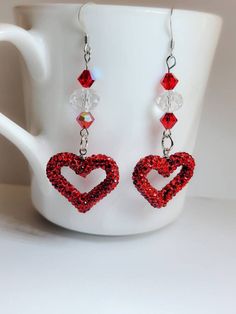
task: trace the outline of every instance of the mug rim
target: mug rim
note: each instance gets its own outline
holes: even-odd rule
[[[171,7],[163,7],[151,6],[132,5],[108,4],[92,3],[91,1],[91,5],[95,5],[101,7],[113,8],[122,9],[126,9],[128,10],[133,9],[142,11],[145,13],[152,13],[161,14],[169,12],[170,8]],[[78,8],[83,4],[79,3],[65,3],[61,2],[63,3],[46,3],[26,4],[22,4],[14,6],[13,7],[14,10],[18,11],[30,9],[41,9],[48,8],[53,7],[51,8],[72,7]],[[203,11],[198,10],[174,8],[174,11],[185,14],[190,14],[197,15],[208,16],[217,20],[221,23],[223,22],[222,16],[215,13],[214,13]]]

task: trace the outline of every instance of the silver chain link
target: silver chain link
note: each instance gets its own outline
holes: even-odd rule
[[[87,153],[88,143],[88,139],[89,133],[87,129],[86,128],[82,128],[84,129],[81,129],[80,133],[81,139],[80,143],[80,147],[79,151],[81,159],[82,158],[84,158]]]
[[[171,135],[172,135],[170,130],[168,129],[166,130],[164,130],[162,140],[162,145],[163,153],[164,157],[169,158],[169,156],[170,152],[174,145],[173,139],[172,139]]]
[[[88,36],[89,35],[85,34],[84,41],[85,41],[84,52],[84,57],[86,68],[87,70],[88,68],[88,63],[90,62],[91,58],[91,46],[89,44],[88,40]]]

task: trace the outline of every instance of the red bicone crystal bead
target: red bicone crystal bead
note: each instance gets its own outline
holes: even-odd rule
[[[160,120],[162,124],[165,128],[166,129],[170,129],[175,125],[178,120],[177,119],[173,113],[165,113]]]
[[[161,84],[166,90],[170,90],[174,89],[178,82],[178,79],[171,73],[166,73],[164,77],[161,82]]]
[[[89,112],[81,112],[79,116],[76,119],[79,124],[82,128],[87,128],[85,129],[89,128],[94,121],[95,119],[91,113]]]
[[[91,74],[89,70],[84,70],[78,78],[78,80],[83,87],[86,88],[87,88],[91,87],[94,82],[94,79],[93,79]]]

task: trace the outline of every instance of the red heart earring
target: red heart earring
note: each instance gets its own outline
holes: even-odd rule
[[[71,96],[70,101],[73,108],[76,110],[80,109],[81,111],[76,120],[81,127],[80,136],[81,134],[80,150],[79,148],[80,155],[76,155],[72,153],[66,152],[59,153],[51,157],[46,168],[46,173],[49,180],[56,190],[58,190],[79,212],[84,213],[89,210],[116,187],[119,181],[119,170],[115,161],[110,157],[100,154],[87,157],[88,136],[89,134],[88,129],[94,121],[94,118],[90,111],[99,103],[99,96],[90,88],[94,82],[94,78],[88,68],[88,64],[91,57],[91,48],[88,41],[88,36],[85,31],[84,59],[85,61],[85,69],[78,78],[78,80],[82,86],[82,90],[75,90]],[[77,189],[62,175],[61,171],[62,167],[69,167],[78,175],[85,177],[93,170],[99,168],[103,169],[106,173],[106,177],[102,182],[87,193],[82,193]],[[80,21],[81,8],[78,16]]]
[[[187,153],[184,152],[176,153],[170,156],[170,152],[174,145],[171,134],[171,130],[178,120],[177,119],[173,112],[179,109],[183,105],[183,100],[181,95],[173,91],[179,80],[171,73],[171,69],[175,67],[176,63],[176,59],[173,54],[174,44],[172,28],[172,19],[173,9],[171,9],[170,20],[170,33],[171,37],[170,42],[170,53],[166,60],[168,70],[161,82],[161,84],[167,91],[160,96],[157,100],[157,104],[160,109],[166,113],[160,118],[160,120],[165,129],[163,133],[162,141],[163,157],[152,155],[142,158],[136,165],[133,172],[133,183],[142,196],[150,203],[150,205],[156,208],[160,208],[166,206],[169,201],[187,184],[193,175],[195,164],[193,157]],[[169,177],[178,167],[182,167],[180,171],[175,178],[173,178],[160,192],[151,185],[147,178],[148,173],[152,170],[156,170],[162,177]]]

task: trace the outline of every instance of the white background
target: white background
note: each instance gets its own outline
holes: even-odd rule
[[[31,206],[29,188],[0,185],[0,313],[9,314],[52,314],[78,313],[89,314],[211,314],[236,314],[236,277],[235,266],[236,262],[235,245],[236,234],[235,221],[236,216],[235,201],[221,200],[187,199],[185,214],[180,217],[178,222],[158,232],[134,237],[111,238],[95,237],[70,232],[45,221]],[[236,0],[195,0],[167,1],[150,0],[135,3],[156,6],[171,6],[216,12],[224,18],[224,25],[207,91],[195,154],[198,162],[198,169],[191,186],[191,194],[196,195],[221,198],[235,198],[235,180],[236,170],[234,165],[235,153],[234,135],[236,131],[234,94],[235,62],[234,58],[236,50],[235,25]],[[23,98],[19,70],[17,50],[9,44],[0,43],[0,110],[24,127]],[[28,182],[28,170],[24,159],[14,146],[0,137],[0,182],[24,184]],[[11,6],[22,3],[22,1],[0,0],[0,22],[12,22]],[[37,1],[23,1],[33,3]]]
[[[126,237],[96,237],[69,231],[58,227],[46,221],[31,207],[29,190],[25,187],[0,186],[0,314],[7,314],[134,314],[236,314],[236,272],[235,268],[236,260],[235,241],[236,237],[235,218],[236,220],[235,201],[225,200],[187,199],[186,206],[188,208],[176,223],[159,231],[138,236]]]
[[[217,0],[193,0],[167,1],[169,0],[129,1],[121,0],[119,1],[108,1],[112,3],[145,5],[158,6],[173,6],[177,8],[193,9],[211,12],[221,15],[224,20],[223,29],[212,70],[204,103],[204,107],[195,154],[198,166],[195,177],[191,185],[190,194],[197,196],[201,196],[223,198],[236,198],[235,187],[235,183],[236,167],[234,167],[236,147],[234,141],[234,135],[236,134],[235,83],[235,61],[234,57],[236,51],[235,24],[235,18],[234,13],[236,9],[236,1],[232,0],[227,0],[223,1]],[[0,111],[6,114],[19,124],[24,126],[24,117],[22,89],[19,71],[18,54],[16,50],[10,44],[4,43],[0,43]],[[16,148],[2,137],[0,137],[0,150],[1,154],[0,171],[0,182],[9,183],[24,184],[28,183],[29,177],[28,170],[24,158]],[[12,6],[22,3],[22,1],[12,0],[4,1],[0,0],[0,22],[13,22]],[[37,3],[39,1],[31,0],[23,3]],[[98,3],[104,3],[107,1],[95,1]],[[49,2],[61,2],[52,0]]]

